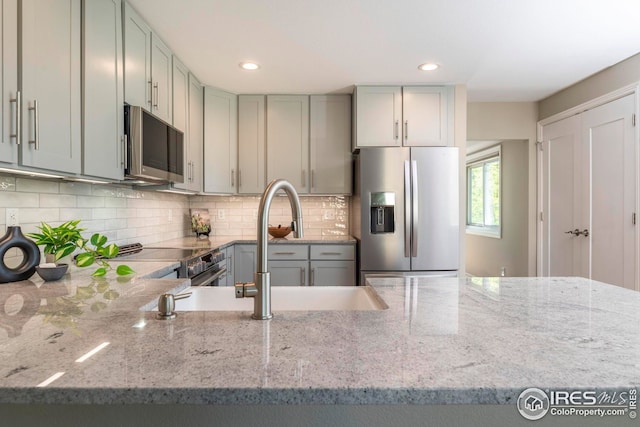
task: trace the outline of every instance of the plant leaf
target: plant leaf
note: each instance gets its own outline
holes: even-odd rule
[[[121,275],[121,276],[135,273],[135,271],[128,266],[126,265],[119,265],[116,270],[117,275]]]
[[[104,247],[103,255],[108,258],[112,258],[116,256],[118,254],[119,248],[117,245],[112,243],[105,248]]]
[[[97,269],[92,274],[92,276],[102,276],[106,275],[107,271],[107,269],[103,267],[101,267]]]
[[[95,258],[93,254],[85,252],[80,254],[76,257],[76,265],[80,267],[86,267],[91,265],[95,262]]]
[[[90,240],[92,245],[93,245],[99,248],[105,245],[107,241],[108,240],[106,236],[97,233],[92,235]]]

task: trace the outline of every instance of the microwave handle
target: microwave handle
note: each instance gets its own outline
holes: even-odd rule
[[[122,159],[124,168],[127,169],[128,167],[128,136],[129,135],[125,134],[122,138],[123,144],[123,152]]]

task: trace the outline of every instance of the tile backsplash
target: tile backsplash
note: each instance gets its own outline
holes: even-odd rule
[[[110,241],[119,244],[138,242],[147,245],[162,241],[191,235],[190,208],[209,209],[213,235],[255,238],[259,196],[190,196],[137,189],[126,185],[105,185],[66,181],[37,179],[0,175],[0,232],[5,233],[7,208],[18,208],[18,221],[24,233],[34,232],[42,221],[57,225],[67,220],[80,219],[87,236],[96,232],[106,235]],[[305,237],[348,235],[349,199],[343,196],[301,196]],[[287,225],[292,221],[287,197],[276,197],[271,204],[269,223]],[[15,249],[4,257],[9,265],[10,259],[21,255]]]
[[[191,208],[209,209],[213,234],[221,236],[227,235],[255,238],[257,231],[257,215],[260,197],[256,196],[191,196],[190,201]],[[349,198],[344,196],[301,196],[300,199],[302,207],[303,221],[305,237],[336,236],[344,236],[349,235]],[[291,222],[291,210],[288,198],[283,195],[275,197],[272,202],[269,214],[269,224],[276,226],[280,224],[288,226]]]

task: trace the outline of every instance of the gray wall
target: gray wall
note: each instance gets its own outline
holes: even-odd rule
[[[543,119],[571,108],[629,85],[637,83],[640,79],[640,54],[637,54],[617,64],[603,70],[575,84],[544,99],[539,102],[539,120]]]
[[[526,186],[524,192],[518,200],[526,206],[526,214],[518,218],[518,226],[523,232],[522,236],[526,250],[517,257],[524,257],[513,264],[513,269],[507,268],[507,275],[536,276],[536,270],[536,154],[536,126],[538,118],[537,103],[533,102],[505,103],[468,103],[467,108],[467,140],[519,141],[526,141],[526,162],[517,173],[520,178],[526,180]],[[500,265],[486,266],[492,270],[492,275],[498,274]],[[475,245],[473,252],[483,251],[490,249]],[[475,257],[471,249],[467,247],[467,259]],[[522,261],[526,267],[522,272]],[[476,263],[471,260],[472,266]]]
[[[501,142],[502,183],[501,200],[501,206],[502,238],[496,238],[470,234],[466,234],[467,257],[466,262],[466,272],[475,276],[499,276],[501,267],[506,268],[506,276],[528,276],[527,251],[527,244],[528,178],[526,173],[528,165],[528,140],[510,140]],[[486,144],[473,144],[468,142],[468,152],[470,153],[495,144],[490,142]]]

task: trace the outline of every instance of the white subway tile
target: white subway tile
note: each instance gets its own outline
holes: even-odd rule
[[[0,191],[16,191],[16,181],[15,177],[0,175]]]
[[[23,208],[19,210],[19,217],[20,223],[36,223],[45,222],[49,223],[52,222],[59,221],[59,209],[55,208]]]
[[[62,221],[77,220],[75,219],[84,220],[89,220],[93,219],[92,212],[92,208],[59,208],[60,216],[60,220]]]
[[[60,188],[60,194],[85,195],[92,195],[91,188],[91,184],[87,183],[79,182],[61,182],[59,186]]]
[[[104,207],[104,198],[95,196],[85,196],[79,195],[81,196],[77,196],[77,207],[90,208],[95,208]]]
[[[39,194],[35,193],[9,192],[1,194],[0,201],[0,207],[16,208],[29,207],[39,207]]]
[[[76,207],[76,196],[74,195],[53,194],[41,193],[39,196],[39,205],[44,208],[47,207]]]
[[[17,177],[16,180],[16,191],[23,192],[48,193],[59,193],[59,183],[56,181],[50,181],[34,179],[24,178]]]
[[[93,215],[93,219],[112,219],[116,217],[116,212],[117,212],[116,208],[93,208],[92,211]]]

